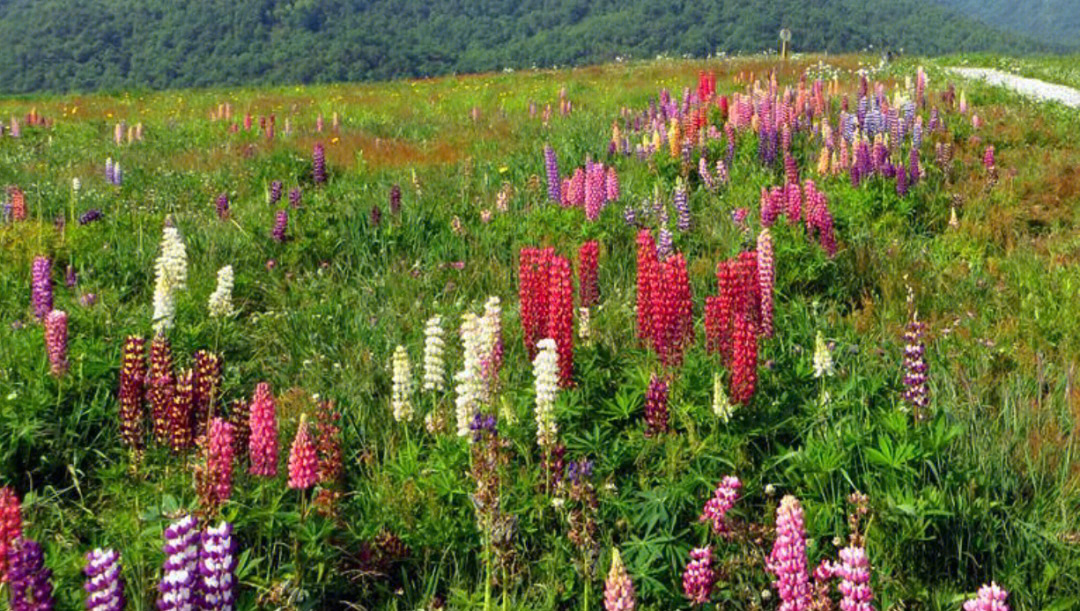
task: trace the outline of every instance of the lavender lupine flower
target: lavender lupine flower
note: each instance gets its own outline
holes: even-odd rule
[[[287,238],[286,234],[288,223],[288,209],[281,209],[276,212],[274,226],[271,233],[272,238],[277,242],[281,243],[285,242]]]
[[[707,546],[694,549],[690,552],[690,560],[683,574],[683,586],[685,595],[693,605],[701,605],[707,603],[711,595],[716,579],[716,574],[712,567],[712,547]]]
[[[10,610],[15,611],[51,611],[54,607],[53,588],[50,582],[52,571],[45,567],[43,553],[41,547],[36,541],[20,538],[14,541],[9,549],[7,558],[8,564],[7,580],[10,587]]]
[[[673,196],[673,203],[677,212],[677,227],[681,232],[685,232],[689,231],[691,224],[690,210],[688,200],[688,194],[686,189],[681,180],[677,182]]]
[[[78,281],[78,275],[73,265],[69,264],[66,269],[65,276],[65,283],[68,288],[73,288],[77,285]]]
[[[804,611],[809,609],[811,601],[809,579],[807,569],[806,546],[803,511],[799,502],[794,496],[788,495],[783,498],[777,510],[776,539],[766,564],[767,570],[777,578],[772,584],[777,591],[781,602],[778,611]]]
[[[198,588],[197,579],[198,574],[199,536],[196,519],[189,514],[172,523],[164,532],[165,543],[163,549],[166,556],[163,566],[163,576],[158,586],[159,594],[157,604],[159,611],[190,611],[196,608]]]
[[[698,172],[703,184],[708,191],[714,191],[716,187],[716,183],[715,179],[710,172],[705,156],[699,157]]]
[[[916,420],[922,420],[927,415],[923,412],[929,406],[929,394],[927,384],[927,364],[925,360],[925,346],[923,339],[925,324],[918,320],[918,312],[913,306],[914,296],[909,288],[908,302],[911,315],[904,334],[905,342],[903,365],[905,371],[903,400],[912,411]]]
[[[559,204],[562,200],[558,163],[555,151],[551,146],[545,145],[544,151],[545,163],[545,167],[548,184],[548,196],[550,200]]]
[[[840,563],[835,570],[835,575],[841,579],[838,588],[843,597],[840,605],[841,611],[873,611],[873,593],[870,583],[870,568],[864,547],[850,546],[839,551]]]
[[[31,295],[36,317],[41,321],[52,310],[53,302],[53,291],[51,275],[51,260],[45,256],[36,256],[33,262],[32,269]]]
[[[313,179],[316,184],[321,184],[327,181],[326,180],[325,153],[323,144],[321,142],[315,144],[313,150]]]
[[[671,231],[666,227],[661,227],[658,233],[657,252],[661,260],[667,259],[673,252],[673,237]]]
[[[289,190],[289,202],[291,207],[295,209],[299,208],[301,203],[302,193],[301,189],[299,187],[295,187]]]
[[[201,609],[205,611],[233,611],[235,603],[235,588],[236,584],[235,571],[237,564],[235,553],[235,543],[232,537],[232,524],[223,521],[216,527],[207,527],[201,536],[201,547],[199,551],[198,570],[203,599]]]
[[[104,173],[106,181],[111,184],[115,184],[115,166],[114,162],[111,157],[106,160]]]
[[[123,181],[123,171],[121,167],[119,162],[116,162],[113,167],[112,184],[116,186],[121,186]]]
[[[989,585],[985,585],[980,588],[977,593],[977,598],[966,601],[963,607],[963,611],[1009,611],[1009,607],[1006,603],[1008,592],[1000,587],[992,581]]]
[[[626,224],[632,227],[636,225],[637,219],[637,215],[636,210],[632,204],[627,204],[624,208],[623,213],[623,217]]]
[[[908,191],[908,172],[904,165],[900,164],[896,169],[896,191],[899,197],[905,197]]]
[[[58,377],[62,376],[68,369],[67,353],[68,341],[68,316],[64,311],[54,310],[45,316],[44,325],[44,340],[52,374]]]
[[[126,603],[124,593],[125,582],[121,574],[120,554],[114,550],[104,550],[97,548],[87,554],[84,572],[86,579],[84,588],[87,594],[86,603],[86,611],[123,611]]]
[[[79,225],[86,225],[101,219],[103,216],[102,210],[96,208],[92,208],[81,215],[78,220]]]
[[[729,180],[728,167],[730,161],[726,163],[724,160],[718,160],[716,165],[717,179],[718,183],[722,185],[727,184]]]
[[[725,476],[717,486],[712,497],[707,501],[699,518],[699,522],[711,522],[713,532],[718,535],[728,533],[728,528],[725,522],[726,514],[734,505],[738,497],[738,491],[742,486],[741,480],[734,476]]]
[[[275,204],[281,199],[283,188],[283,183],[279,180],[275,180],[271,182],[268,197],[268,202],[271,206]]]
[[[230,210],[228,195],[225,193],[220,193],[216,199],[215,204],[216,212],[220,220],[225,220],[229,218]]]

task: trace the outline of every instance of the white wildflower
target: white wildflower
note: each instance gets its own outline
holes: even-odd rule
[[[728,423],[733,413],[734,408],[729,399],[723,385],[721,376],[718,372],[714,372],[713,381],[713,403],[712,408],[714,413],[723,423]]]
[[[444,332],[439,315],[434,315],[427,321],[425,331],[424,364],[424,371],[423,390],[442,392],[445,388],[444,336]]]
[[[410,363],[406,349],[402,345],[398,345],[393,355],[392,362],[392,388],[391,403],[394,419],[399,422],[411,420],[414,412],[411,400],[412,386],[412,379]]]
[[[208,306],[209,315],[213,318],[226,317],[230,316],[234,313],[234,309],[232,301],[232,292],[234,284],[234,277],[231,265],[226,265],[219,269],[217,276],[217,285],[214,291],[209,297]]]
[[[469,437],[471,422],[481,401],[483,386],[480,375],[480,341],[479,319],[474,313],[466,312],[462,317],[462,322],[460,333],[463,346],[463,369],[455,375],[457,396],[455,401],[458,436]]]
[[[578,317],[579,321],[578,334],[579,338],[584,342],[588,342],[591,338],[590,315],[590,309],[587,307],[580,307],[578,310],[579,315]]]
[[[832,376],[834,372],[832,357],[828,347],[825,342],[822,332],[819,330],[816,337],[813,357],[814,377],[819,378]]]
[[[558,359],[556,343],[554,339],[546,338],[537,343],[539,351],[533,362],[533,370],[535,379],[537,436],[538,445],[542,448],[550,448],[555,445],[557,432],[557,425],[554,412],[554,408],[558,387]]]
[[[178,229],[168,223],[164,229],[160,254],[156,261],[156,276],[153,302],[154,306],[153,325],[156,333],[165,332],[173,326],[175,314],[175,293],[186,288],[187,272],[187,259],[186,250]]]

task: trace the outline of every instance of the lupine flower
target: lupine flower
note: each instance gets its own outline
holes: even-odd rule
[[[635,226],[637,221],[636,215],[636,211],[633,205],[627,204],[624,208],[623,213],[623,217],[626,224],[630,226]]]
[[[834,367],[831,353],[826,343],[822,332],[818,330],[815,340],[815,346],[813,354],[813,366],[815,378],[831,377],[834,373]]]
[[[105,169],[104,171],[106,180],[111,184],[115,184],[115,165],[111,157],[107,157],[105,165]]]
[[[318,466],[318,459],[314,442],[308,430],[306,414],[303,414],[289,454],[288,467],[288,487],[292,489],[306,490],[311,487],[317,482]]]
[[[725,521],[726,514],[734,505],[738,497],[738,491],[742,486],[741,480],[734,476],[725,476],[717,486],[711,498],[705,504],[698,521],[711,523],[713,532],[718,535],[728,533],[728,527]]]
[[[78,220],[79,225],[86,225],[99,220],[104,216],[101,210],[93,207],[92,209],[88,210],[81,215]]]
[[[710,172],[706,158],[703,156],[699,158],[698,172],[703,184],[708,191],[714,191],[716,188],[716,181]]]
[[[799,502],[794,496],[788,495],[782,499],[777,511],[776,530],[776,540],[766,564],[767,570],[777,578],[773,583],[781,601],[778,611],[804,611],[810,608],[810,587],[808,579],[803,511]]]
[[[211,294],[208,301],[208,311],[211,318],[230,317],[234,312],[232,300],[232,293],[234,281],[233,270],[231,265],[226,265],[219,269],[217,276],[217,284],[215,289]]]
[[[995,149],[993,145],[989,145],[984,149],[983,162],[984,166],[987,171],[992,171],[996,167],[995,160]]]
[[[840,563],[835,572],[841,580],[838,588],[843,597],[839,606],[842,611],[873,611],[873,592],[870,585],[870,568],[865,549],[860,546],[849,546],[839,551]]]
[[[54,607],[53,588],[50,582],[52,571],[45,567],[43,553],[40,545],[36,541],[20,538],[14,541],[8,552],[8,581],[10,588],[10,610],[15,611],[51,611]]]
[[[163,575],[158,586],[159,594],[157,605],[159,611],[191,611],[197,608],[199,587],[197,583],[198,571],[199,536],[196,519],[188,514],[169,525],[165,530],[163,550],[166,556],[163,566]]]
[[[394,419],[398,422],[411,421],[414,413],[411,398],[413,384],[410,364],[407,352],[403,345],[398,345],[394,352],[391,364],[392,372],[392,384],[391,405]]]
[[[677,212],[677,227],[681,232],[685,232],[689,231],[691,224],[690,210],[688,200],[688,194],[685,186],[680,179],[677,182],[673,197],[673,204]]]
[[[1001,588],[996,583],[992,582],[988,585],[983,585],[978,591],[975,599],[971,599],[965,602],[963,608],[964,611],[1009,611],[1009,607],[1006,603],[1008,596],[1008,592]]]
[[[759,293],[761,332],[765,337],[773,337],[774,293],[774,261],[773,242],[768,228],[764,228],[758,235],[756,252],[757,260],[757,277]]]
[[[11,487],[1,487],[0,492],[0,585],[8,581],[9,557],[13,542],[22,537],[22,524],[19,498]]]
[[[228,195],[225,193],[220,193],[216,199],[215,205],[217,214],[220,220],[225,220],[229,218],[230,213],[230,209]]]
[[[160,333],[155,335],[151,343],[149,375],[147,389],[147,400],[151,408],[151,417],[153,425],[154,436],[156,443],[165,443],[168,439],[168,415],[174,391],[174,378],[171,345],[167,337]]]
[[[587,343],[591,338],[590,311],[589,307],[578,307],[578,338]]]
[[[193,441],[193,434],[192,427],[194,399],[194,371],[190,368],[180,372],[177,376],[175,390],[172,397],[172,402],[168,412],[168,434],[170,447],[174,453],[179,453],[190,448]]]
[[[896,169],[896,192],[899,197],[905,197],[908,191],[908,171],[901,163]]]
[[[732,316],[732,349],[730,387],[730,394],[733,402],[745,404],[751,399],[755,391],[757,375],[757,354],[758,350],[756,320],[759,310],[757,302],[756,277],[756,258],[752,253],[745,251],[739,255],[735,266],[739,289],[735,298],[735,306]]]
[[[208,526],[202,534],[198,560],[198,578],[202,599],[200,608],[205,611],[233,611],[235,603],[235,588],[236,584],[235,571],[237,564],[235,542],[232,537],[232,524],[223,521],[216,527]]]
[[[205,434],[209,421],[211,406],[214,405],[222,384],[222,361],[220,355],[204,350],[197,350],[193,356],[193,364],[195,375],[194,382],[193,411],[196,437]]]
[[[667,382],[652,374],[645,398],[646,437],[668,432],[668,387]]]
[[[441,392],[445,389],[444,335],[440,316],[435,315],[428,320],[425,329],[424,366],[424,373],[423,390]]]
[[[653,314],[651,310],[654,302],[652,295],[653,287],[658,285],[657,277],[660,271],[656,245],[649,230],[644,228],[638,232],[636,240],[637,252],[637,276],[636,280],[637,292],[636,298],[637,330],[637,337],[644,342],[650,342],[653,337]]]
[[[578,267],[580,302],[581,306],[588,307],[595,305],[599,300],[598,275],[597,271],[598,261],[598,242],[593,239],[582,244],[578,253]]]
[[[535,358],[537,351],[537,342],[549,335],[547,327],[549,322],[548,305],[551,260],[554,256],[553,249],[522,248],[519,252],[519,286],[520,316],[526,350],[530,360]]]
[[[86,577],[85,590],[87,594],[86,603],[86,611],[123,611],[126,604],[124,592],[125,583],[122,574],[120,562],[120,554],[114,550],[104,550],[99,547],[86,554],[86,562],[83,573]]]
[[[929,405],[929,393],[927,383],[927,364],[925,360],[925,346],[923,339],[925,324],[918,320],[918,311],[914,307],[914,296],[909,287],[908,299],[910,318],[905,330],[905,343],[903,364],[905,373],[904,378],[905,390],[903,394],[904,401],[913,412],[917,421],[925,417],[924,411]]]
[[[545,145],[544,150],[545,166],[548,188],[548,196],[550,200],[556,203],[561,203],[562,200],[561,187],[557,157],[555,152],[551,146]]]
[[[490,296],[484,306],[484,314],[479,320],[479,345],[481,352],[480,370],[483,383],[483,400],[489,403],[497,389],[503,359],[502,318],[501,301],[498,296]]]
[[[44,337],[46,349],[50,363],[51,374],[60,378],[68,369],[67,353],[68,343],[68,315],[62,310],[53,310],[45,317],[44,326]]]
[[[395,184],[391,188],[389,194],[389,209],[391,213],[396,215],[400,212],[401,204],[401,189],[399,185]]]
[[[555,402],[558,389],[558,358],[556,342],[550,338],[546,338],[538,342],[538,353],[533,362],[533,372],[535,380],[536,403],[535,414],[537,425],[537,442],[541,449],[551,449],[557,441],[557,424],[554,411]]]
[[[606,172],[605,185],[605,196],[608,201],[614,201],[620,198],[620,185],[618,175],[614,167],[608,167]]]
[[[584,195],[584,199],[583,203],[586,217],[589,221],[593,221],[597,220],[605,202],[605,174],[603,164],[595,164],[588,168],[585,175]]]
[[[289,190],[289,202],[291,207],[295,209],[299,208],[301,203],[302,193],[301,189],[299,187],[295,187]]]
[[[555,340],[557,346],[560,386],[565,388],[573,385],[573,292],[570,262],[565,256],[552,256],[548,286],[547,302],[549,318],[547,328],[550,337]]]
[[[270,236],[278,243],[282,243],[286,241],[287,237],[286,233],[288,225],[288,209],[279,209],[275,215],[275,222]]]
[[[17,187],[10,188],[11,210],[11,220],[17,222],[26,220],[27,214],[24,192]]]
[[[46,316],[53,308],[53,290],[51,274],[51,260],[45,256],[38,256],[34,258],[32,269],[31,295],[36,317],[43,321]]]
[[[455,401],[456,410],[457,430],[459,436],[464,437],[468,436],[470,432],[469,426],[477,412],[482,395],[483,385],[481,378],[481,358],[479,321],[477,316],[471,312],[466,312],[462,317],[460,332],[461,339],[463,346],[463,368],[454,376],[457,383],[455,390],[457,395]]]
[[[722,377],[718,372],[714,372],[713,381],[713,399],[712,408],[714,413],[721,422],[727,423],[733,414],[734,408],[729,399],[723,385]]]
[[[317,405],[315,427],[317,439],[316,444],[318,459],[318,480],[320,484],[330,485],[335,483],[340,479],[342,472],[342,453],[340,441],[340,427],[338,423],[341,416],[340,412],[336,410],[332,401],[324,400]]]
[[[635,611],[636,607],[635,589],[633,583],[624,566],[617,548],[613,549],[611,565],[605,584],[604,593],[604,605],[605,611]]]
[[[175,293],[186,288],[187,272],[187,259],[186,250],[178,229],[167,220],[163,232],[160,254],[156,261],[156,277],[155,281],[153,325],[156,333],[163,333],[173,326],[175,314]]]
[[[277,475],[278,465],[278,428],[275,402],[268,383],[262,382],[256,386],[250,407],[249,431],[250,429],[249,448],[250,474],[268,477],[273,477]]]
[[[715,572],[712,567],[712,547],[707,546],[694,549],[690,552],[690,560],[683,574],[683,587],[685,595],[693,605],[701,605],[706,603],[711,596],[716,579]]]
[[[326,182],[325,152],[323,144],[321,142],[315,144],[313,150],[313,179],[316,184],[320,184]]]
[[[123,348],[118,394],[120,429],[121,437],[125,445],[136,450],[142,447],[142,430],[144,417],[143,402],[144,386],[147,374],[145,360],[145,340],[138,336],[127,336]]]
[[[665,260],[670,257],[674,250],[673,241],[673,236],[670,230],[665,225],[659,229],[656,251],[660,260]]]
[[[215,504],[221,504],[231,498],[233,468],[235,459],[234,426],[222,417],[214,417],[210,424],[208,436],[207,455],[207,470],[208,482],[214,496]]]
[[[283,183],[279,180],[275,180],[271,182],[268,194],[268,203],[272,205],[276,204],[281,198],[283,190]]]
[[[370,223],[372,227],[378,227],[381,222],[382,211],[377,204],[371,208],[370,213]]]

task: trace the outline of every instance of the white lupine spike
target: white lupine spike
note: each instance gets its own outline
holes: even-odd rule
[[[813,356],[814,377],[819,378],[832,376],[834,372],[834,368],[831,354],[821,331],[819,329],[815,341],[815,348]]]
[[[428,319],[425,329],[424,370],[423,390],[441,392],[445,391],[444,332],[440,315],[436,315]]]
[[[557,348],[555,340],[550,338],[545,338],[537,343],[539,350],[533,362],[533,370],[535,381],[536,402],[535,413],[537,425],[537,443],[542,448],[552,448],[555,444],[558,430],[554,411],[554,407],[558,389],[558,359]]]
[[[173,327],[175,313],[175,293],[186,288],[187,272],[187,259],[186,250],[181,236],[176,226],[168,225],[164,228],[161,244],[161,252],[155,263],[155,280],[153,325],[156,332],[161,333]]]
[[[219,269],[217,276],[217,284],[215,290],[209,297],[208,306],[209,315],[213,318],[226,317],[230,316],[234,313],[234,309],[232,301],[232,292],[234,284],[234,277],[233,270],[231,265],[226,265]]]
[[[392,388],[391,405],[394,419],[399,422],[407,422],[412,419],[414,412],[411,398],[412,390],[412,380],[411,367],[406,349],[402,345],[398,345],[393,355],[392,362]]]
[[[470,425],[481,400],[482,390],[482,384],[480,366],[480,338],[479,319],[474,313],[466,312],[462,317],[462,322],[460,332],[463,348],[463,368],[455,376],[457,397],[455,401],[457,433],[462,437],[468,437],[470,430]]]

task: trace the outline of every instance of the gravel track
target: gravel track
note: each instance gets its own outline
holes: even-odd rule
[[[982,80],[992,85],[1001,86],[1011,89],[1023,95],[1039,101],[1056,101],[1073,108],[1080,108],[1080,91],[1071,87],[1046,82],[1041,80],[1014,75],[996,69],[954,67],[950,70],[966,78]]]

